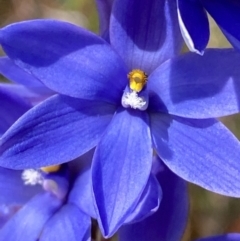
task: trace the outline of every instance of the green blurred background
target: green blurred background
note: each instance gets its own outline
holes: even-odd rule
[[[195,185],[189,184],[189,190],[191,202],[188,227],[185,233],[183,240],[192,240],[196,238],[228,232],[240,232],[240,200],[235,198],[230,198],[209,192]],[[53,18],[68,21],[87,28],[94,32],[98,32],[98,18],[94,0],[0,0],[0,23],[1,27],[10,23],[29,19],[44,18]],[[211,22],[211,39],[208,47],[216,47],[221,48],[226,47],[230,47],[230,45],[224,37],[212,19]],[[235,115],[230,117],[222,118],[221,121],[230,128],[237,137],[240,138],[240,115]],[[98,232],[96,239],[99,240],[103,240]],[[5,81],[3,77],[0,80]]]

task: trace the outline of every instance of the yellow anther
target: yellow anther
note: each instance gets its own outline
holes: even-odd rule
[[[51,166],[48,166],[40,168],[43,172],[49,173],[56,172],[60,169],[61,165],[55,165]]]
[[[135,69],[131,71],[128,75],[128,76],[130,83],[130,87],[133,91],[140,92],[143,88],[145,85],[147,81],[147,77],[148,77],[146,73],[141,70],[137,69]]]

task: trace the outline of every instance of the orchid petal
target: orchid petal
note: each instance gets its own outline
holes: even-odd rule
[[[10,91],[5,89],[0,86],[0,101],[1,105],[0,110],[0,135],[2,135],[18,118],[31,108],[31,105],[26,101],[20,97],[16,95]]]
[[[0,166],[16,169],[37,168],[45,166],[54,165],[70,161],[80,156],[95,146],[111,119],[112,115],[115,111],[115,107],[109,104],[97,101],[92,101],[82,100],[60,95],[56,95],[48,99],[32,109],[24,115],[2,136],[0,150],[1,154],[0,159]]]
[[[99,225],[105,238],[113,235],[121,225],[129,214],[133,211],[136,206],[147,183],[150,173],[152,161],[151,139],[148,124],[148,119],[145,112],[121,109],[118,110],[98,145],[93,158],[92,177],[93,189],[96,203]]]
[[[45,225],[41,235],[39,241],[67,241],[65,240],[72,241],[90,241],[90,228],[91,222],[90,217],[83,213],[74,205],[70,204],[66,204],[57,212],[54,215]]]
[[[6,54],[24,71],[32,75],[49,88],[56,92],[73,97],[94,100],[102,100],[114,103],[121,99],[122,91],[125,87],[127,82],[127,71],[122,61],[109,44],[99,37],[88,31],[69,23],[55,20],[32,20],[9,25],[0,30],[0,42]]]
[[[0,206],[2,205],[4,206],[12,204],[16,205],[20,205],[24,204],[33,196],[41,191],[43,189],[39,186],[31,186],[25,185],[21,177],[22,172],[8,169],[0,167],[0,194],[1,192],[0,199]]]
[[[160,186],[156,178],[152,175],[150,175],[146,186],[137,205],[134,210],[127,218],[125,221],[126,225],[127,224],[135,222],[138,222],[153,214],[159,207],[162,197],[162,191]]]
[[[35,105],[39,103],[47,98],[51,96],[55,93],[49,89],[45,88],[47,87],[42,86],[30,88],[19,84],[1,83],[0,84],[0,89],[1,89],[21,98],[31,105],[29,106]]]
[[[200,56],[192,53],[188,53],[184,55],[168,61],[159,67],[149,78],[148,87],[151,96],[149,102],[151,104],[151,108],[158,111],[167,112],[174,115],[191,118],[208,118],[225,116],[239,112],[240,106],[239,90],[240,88],[240,70],[239,66],[240,60],[240,54],[232,49],[211,49],[205,52],[204,56]]]
[[[239,40],[233,36],[228,33],[228,32],[223,29],[221,29],[225,36],[232,45],[233,47],[239,50],[240,50],[240,40]]]
[[[3,227],[0,231],[0,241],[4,241],[8,240],[9,241],[30,241],[37,240],[41,233],[42,229],[44,225],[47,221],[56,211],[62,203],[57,199],[49,193],[40,194],[36,196],[31,200],[14,215]]]
[[[182,46],[182,38],[178,24],[176,6],[175,1],[155,0],[151,0],[147,5],[145,0],[115,0],[113,6],[110,24],[110,41],[111,43],[125,61],[129,69],[129,70],[136,69],[140,69],[149,74],[164,61],[178,54]]]
[[[80,209],[91,217],[96,219],[96,214],[94,206],[93,195],[92,187],[91,172],[91,160],[87,160],[89,161],[89,165],[84,168],[84,169],[80,171],[75,181],[71,191],[68,199],[69,203],[73,203]]]
[[[111,11],[113,3],[114,0],[96,0],[97,10],[98,8],[99,19],[100,31],[100,35],[107,39],[109,38],[109,26]]]
[[[212,191],[217,193],[234,197],[240,197],[240,165],[239,161],[240,151],[240,144],[236,137],[222,124],[216,120],[212,119],[199,120],[195,119],[189,119],[157,113],[151,113],[151,126],[154,145],[159,156],[172,171],[184,179]]]
[[[41,88],[45,88],[47,92],[48,89],[37,79],[34,76],[23,70],[14,63],[10,58],[6,57],[0,57],[0,73],[8,79],[17,83],[23,85],[27,87],[37,88],[37,87]]]
[[[207,15],[203,7],[199,1],[183,0],[177,0],[178,10],[178,18],[181,31],[186,44],[188,47],[190,51],[195,52],[201,55],[203,55],[203,53],[206,47],[209,40],[210,33],[208,19]]]
[[[163,197],[159,209],[151,216],[147,218],[140,222],[129,225],[123,226],[119,231],[119,241],[157,241],[162,240],[173,241],[180,240],[183,234],[187,224],[189,203],[187,190],[187,186],[185,181],[178,177],[166,168],[161,172],[157,176],[163,191]]]
[[[6,205],[1,204],[0,207],[0,229],[6,224],[8,220],[10,220],[13,216],[21,207],[21,205],[12,204]]]

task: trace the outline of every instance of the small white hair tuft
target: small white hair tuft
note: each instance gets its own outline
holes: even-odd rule
[[[22,176],[21,176],[23,181],[25,185],[33,185],[31,186],[38,184],[40,184],[40,186],[43,182],[43,177],[40,171],[33,169],[27,169],[22,172]]]
[[[147,106],[147,103],[145,99],[141,97],[138,96],[137,92],[133,91],[129,92],[125,92],[122,97],[122,104],[124,108],[130,107],[134,109],[145,110]]]

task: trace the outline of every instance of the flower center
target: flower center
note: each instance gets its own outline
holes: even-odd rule
[[[138,109],[142,110],[142,109],[146,104],[146,100],[143,98],[138,96],[137,92],[133,91],[132,91],[125,93],[122,99],[122,103],[124,107],[130,107],[134,109]]]
[[[51,166],[45,167],[38,169],[29,169],[23,170],[22,175],[22,179],[25,185],[30,185],[32,186],[37,185],[41,185],[44,190],[53,194],[60,199],[64,199],[66,196],[68,192],[69,182],[67,176],[65,172],[63,172],[61,165],[57,165],[55,166]]]
[[[134,69],[128,74],[129,84],[126,88],[123,94],[121,102],[123,107],[128,108],[138,109],[143,111],[147,109],[148,105],[148,94],[146,88],[144,88],[147,82],[147,74],[141,70],[137,69]]]
[[[143,88],[147,82],[147,74],[141,70],[137,69],[132,70],[128,75],[128,78],[130,82],[130,89],[136,92],[140,92]]]

